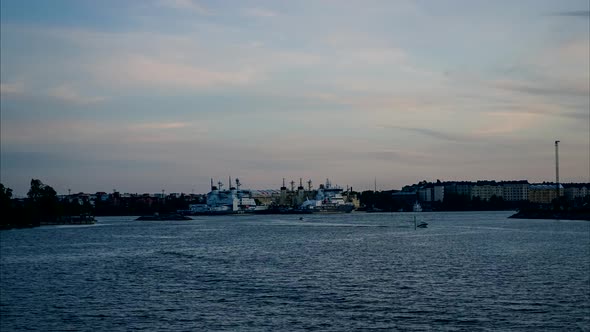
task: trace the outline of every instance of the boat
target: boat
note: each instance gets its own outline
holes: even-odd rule
[[[251,190],[240,189],[241,184],[238,178],[235,181],[235,186],[232,185],[231,177],[229,178],[229,190],[223,190],[223,183],[219,181],[217,186],[213,186],[213,179],[211,179],[211,190],[206,197],[206,204],[196,204],[190,205],[189,214],[194,215],[219,215],[264,213],[269,206],[258,204],[254,198]]]
[[[427,228],[428,224],[429,223],[423,222],[417,223],[416,217],[415,215],[413,219],[414,225],[414,227],[415,229],[420,228]]]
[[[422,208],[418,201],[417,200],[413,206],[413,212],[422,212]]]
[[[332,186],[331,182],[327,179],[325,184],[321,184],[314,199],[306,199],[300,207],[300,210],[305,211],[310,211],[313,213],[350,213],[354,208],[353,204],[345,201],[343,194],[342,196],[343,188],[336,186]]]

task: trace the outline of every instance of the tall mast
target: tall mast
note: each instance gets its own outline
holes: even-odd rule
[[[556,198],[558,198],[560,197],[560,193],[559,186],[560,188],[559,179],[559,161],[558,148],[559,140],[556,140],[555,143],[555,157],[556,177]]]

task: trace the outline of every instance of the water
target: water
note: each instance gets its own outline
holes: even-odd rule
[[[508,212],[479,212],[475,213],[420,213],[417,220],[430,223],[427,229],[413,229],[412,214],[395,213],[330,215],[276,216],[195,217],[194,221],[160,222],[135,222],[126,217],[99,218],[97,225],[79,226],[55,226],[0,232],[0,330],[61,330],[149,330],[194,331],[201,330],[264,331],[303,330],[341,331],[357,329],[482,331],[499,330],[590,331],[590,221],[507,220]]]

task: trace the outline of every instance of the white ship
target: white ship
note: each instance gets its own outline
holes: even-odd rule
[[[304,211],[310,211],[313,213],[339,213],[343,212],[348,213],[354,209],[354,205],[352,203],[346,202],[342,194],[343,189],[337,186],[333,186],[327,178],[325,185],[320,185],[315,198],[312,200],[308,199],[303,202],[300,209]]]
[[[262,212],[268,209],[268,206],[262,205],[257,205],[256,201],[252,196],[252,192],[249,190],[244,190],[240,189],[241,184],[238,178],[235,181],[235,188],[232,184],[231,177],[228,182],[230,186],[228,190],[222,190],[223,184],[222,182],[218,182],[218,186],[213,186],[213,180],[211,180],[211,190],[207,195],[206,200],[206,204],[194,204],[190,206],[190,213],[196,215],[236,214],[251,213],[255,213]]]

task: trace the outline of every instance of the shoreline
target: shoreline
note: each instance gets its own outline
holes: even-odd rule
[[[541,219],[564,220],[581,220],[590,221],[590,212],[586,211],[555,211],[536,210],[532,211],[521,211],[514,214],[507,218],[514,219]]]

